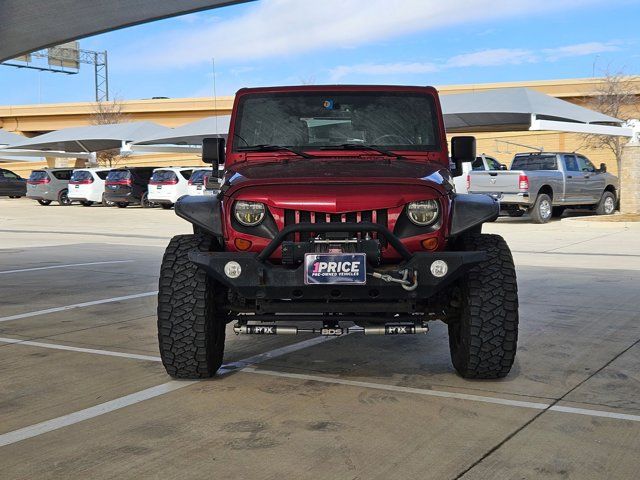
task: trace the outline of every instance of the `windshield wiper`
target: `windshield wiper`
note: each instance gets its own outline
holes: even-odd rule
[[[388,150],[377,147],[371,145],[356,143],[346,143],[344,144],[328,146],[324,146],[320,149],[325,150],[330,150],[334,149],[345,150],[363,150],[372,151],[391,157],[399,159],[405,159],[402,155],[397,154]]]
[[[314,156],[299,150],[289,147],[279,145],[263,144],[258,144],[260,145],[255,145],[243,147],[237,147],[235,151],[244,152],[252,152],[287,151],[295,154],[303,158],[315,158]]]

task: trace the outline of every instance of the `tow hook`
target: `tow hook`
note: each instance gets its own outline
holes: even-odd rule
[[[372,276],[388,283],[398,283],[401,287],[407,291],[414,291],[418,286],[418,270],[411,272],[407,268],[398,272],[404,276],[400,279],[392,276],[388,274],[382,274],[378,272],[374,272],[370,274]],[[411,280],[408,279],[411,273]]]

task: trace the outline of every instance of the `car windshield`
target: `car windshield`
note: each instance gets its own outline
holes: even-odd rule
[[[536,155],[516,156],[513,161],[510,170],[557,170],[556,155],[545,155],[540,154]]]
[[[130,172],[127,170],[111,170],[108,175],[107,178],[108,181],[112,181],[125,180],[130,178]]]
[[[387,149],[422,151],[430,151],[438,148],[438,130],[433,97],[425,94],[398,92],[333,92],[321,93],[317,92],[303,93],[296,92],[247,95],[240,99],[234,134],[234,151],[260,146],[279,146],[306,149],[335,147],[340,150],[345,144],[379,146]]]
[[[85,170],[77,170],[72,173],[70,180],[74,182],[77,181],[88,180],[92,178],[92,176],[90,172]]]
[[[49,177],[45,171],[32,171],[32,172],[29,177],[29,180],[33,181],[37,181],[44,180]]]

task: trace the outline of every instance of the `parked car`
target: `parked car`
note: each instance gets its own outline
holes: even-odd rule
[[[212,173],[212,168],[203,168],[201,169],[195,169],[192,173],[189,179],[187,189],[188,195],[199,196],[207,194],[211,190],[207,190],[206,185],[206,178],[211,177]]]
[[[0,169],[0,196],[7,196],[11,198],[19,198],[26,195],[26,180],[10,170]]]
[[[95,203],[101,203],[106,206],[110,204],[104,199],[105,185],[105,181],[110,170],[109,168],[83,168],[74,170],[69,181],[69,191],[68,196],[71,201],[78,201],[84,206],[90,206]]]
[[[606,172],[606,165],[602,163],[598,169],[585,156],[574,153],[541,152],[533,153],[516,154],[509,171],[473,171],[468,174],[469,193],[486,193],[500,201],[501,209],[511,216],[521,216],[528,211],[535,223],[545,223],[553,217],[560,217],[567,207],[592,209],[597,214],[601,215],[614,213],[617,204],[618,178]]]
[[[453,178],[456,193],[468,193],[468,189],[467,174],[471,171],[484,171],[507,170],[506,165],[502,164],[492,157],[483,154],[478,156],[474,162],[464,162],[462,165],[462,174]]]
[[[50,205],[52,201],[58,201],[59,204],[65,206],[72,203],[68,196],[68,185],[73,170],[68,168],[46,168],[39,170],[33,170],[27,182],[27,197],[35,200],[39,203],[44,206]]]
[[[154,170],[149,182],[148,191],[148,198],[150,202],[156,203],[165,209],[171,209],[178,198],[189,194],[189,180],[195,167],[164,167]]]
[[[358,331],[368,335],[426,334],[433,319],[447,323],[452,364],[463,378],[494,379],[507,376],[516,356],[518,329],[518,295],[514,263],[507,243],[498,235],[481,234],[482,224],[498,217],[499,203],[487,195],[458,195],[451,191],[447,141],[437,91],[430,87],[392,86],[302,86],[241,89],[235,97],[228,147],[223,138],[204,138],[202,160],[213,165],[213,171],[224,164],[222,192],[213,196],[185,196],[176,201],[175,213],[192,224],[194,234],[173,236],[167,247],[160,269],[157,317],[159,348],[165,370],[175,378],[211,378],[223,363],[226,326],[232,322],[234,334],[269,335],[308,333],[336,336]],[[474,137],[451,138],[453,164],[476,158]]]
[[[110,170],[108,174],[105,183],[105,201],[114,203],[120,208],[124,208],[131,204],[139,204],[145,207],[149,207],[153,205],[148,200],[148,184],[153,172],[158,167],[125,167]]]

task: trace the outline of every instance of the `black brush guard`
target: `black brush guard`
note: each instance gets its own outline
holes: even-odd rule
[[[465,272],[469,266],[486,259],[486,252],[423,252],[411,253],[393,233],[383,225],[367,222],[335,222],[322,224],[302,223],[288,226],[281,230],[261,253],[245,252],[208,252],[192,251],[189,257],[194,263],[203,268],[216,280],[226,286],[234,293],[247,300],[255,300],[256,308],[251,310],[257,313],[291,312],[296,313],[359,313],[388,311],[403,312],[414,311],[418,302],[426,301]],[[403,271],[407,270],[417,277],[417,287],[411,291],[404,289],[400,284],[371,276],[374,270],[368,267],[366,285],[334,284],[305,284],[304,278],[305,270],[304,265],[286,266],[272,263],[268,260],[288,236],[297,232],[329,233],[334,232],[376,232],[386,238],[388,242],[403,258],[398,265],[384,265],[375,269],[378,273],[400,279]],[[442,277],[436,277],[431,272],[431,264],[438,259],[446,262],[449,271]],[[225,265],[231,261],[237,262],[242,268],[239,278],[229,278],[224,272]]]

